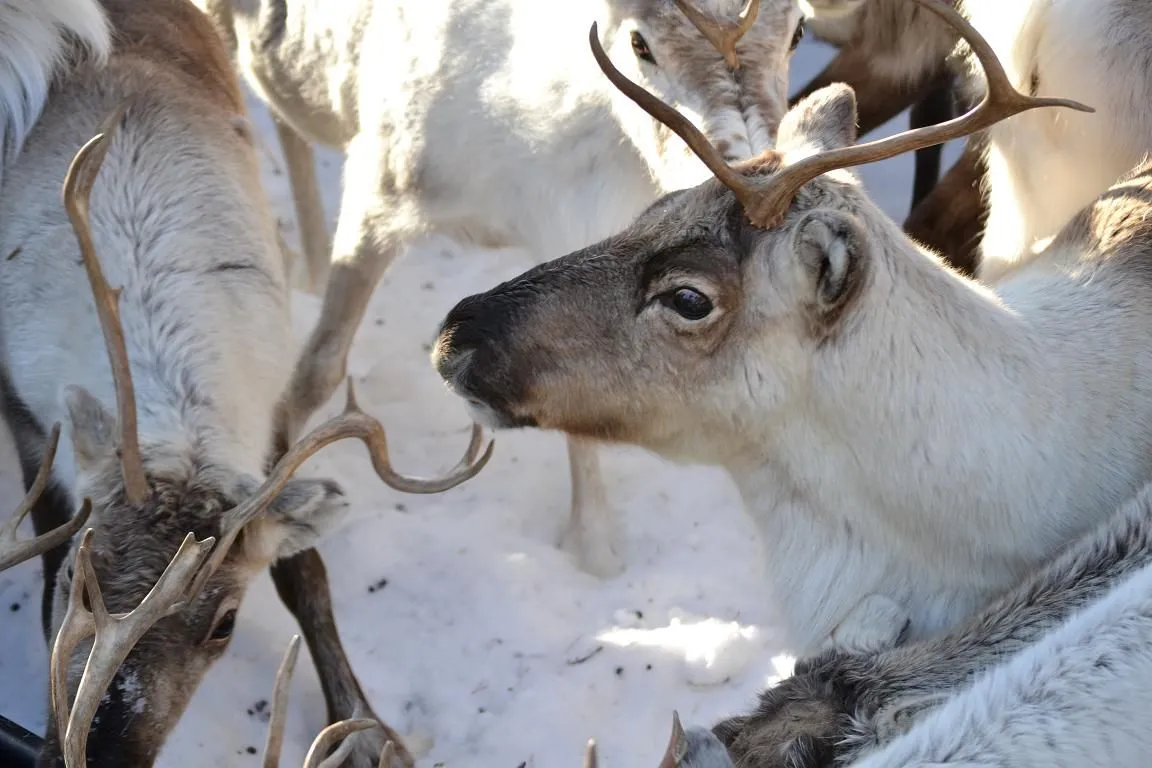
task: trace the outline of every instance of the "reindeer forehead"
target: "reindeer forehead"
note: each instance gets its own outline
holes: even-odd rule
[[[677,8],[674,0],[637,0],[632,7],[635,14],[640,17],[671,19],[677,22],[683,21],[691,24],[681,11]],[[735,21],[746,5],[748,0],[692,0],[692,4],[703,13],[717,19]],[[800,9],[794,0],[761,0],[756,20],[774,20],[791,16],[795,10],[798,14]]]
[[[201,540],[209,536],[220,537],[223,514],[235,502],[219,490],[196,482],[170,482],[153,480],[153,494],[143,506],[134,509],[119,498],[100,511],[93,539],[93,561],[109,610],[128,611],[136,606],[168,565],[187,533],[191,531]]]
[[[627,231],[607,242],[611,250],[627,254],[634,259],[651,259],[668,250],[681,250],[693,244],[727,247],[733,244],[736,233],[742,226],[742,210],[734,196],[718,182],[710,181],[701,186],[668,194],[644,211]]]

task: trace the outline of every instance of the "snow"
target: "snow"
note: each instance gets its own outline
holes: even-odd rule
[[[788,674],[791,664],[761,594],[764,576],[758,535],[728,478],[717,469],[673,467],[639,449],[611,448],[601,454],[611,500],[622,512],[628,568],[621,576],[603,582],[576,570],[570,558],[556,548],[570,504],[564,439],[554,432],[499,432],[494,458],[479,476],[441,496],[407,496],[389,489],[374,476],[362,446],[352,440],[329,447],[303,471],[337,478],[353,502],[350,518],[323,546],[344,646],[377,713],[421,750],[419,765],[555,768],[579,765],[586,739],[596,737],[604,768],[655,765],[664,750],[674,708],[686,724],[707,724],[752,705],[758,690]],[[435,238],[401,256],[377,291],[349,359],[361,405],[385,424],[398,469],[427,475],[451,467],[467,443],[469,422],[462,404],[447,392],[428,363],[428,345],[442,316],[460,298],[515,275],[533,264],[525,251],[477,251]],[[295,626],[265,572],[250,588],[226,656],[212,668],[168,742],[158,765],[257,765],[267,720],[255,703],[270,697],[275,670]],[[0,713],[39,733],[45,728],[46,654],[39,625],[40,565],[35,560],[0,575]],[[305,647],[296,670],[282,765],[297,765],[326,718],[323,698]],[[264,178],[289,244],[298,248],[291,199],[272,123],[262,105],[249,99],[264,147]],[[862,168],[865,184],[889,214],[902,221],[911,191],[911,155]],[[338,209],[340,156],[317,150],[330,226]],[[830,55],[829,49],[806,39],[794,58],[793,85],[806,81]],[[8,500],[23,495],[10,438],[0,439],[0,489]],[[294,327],[301,341],[318,317],[319,298],[299,291],[294,298]],[[316,418],[327,418],[342,408],[342,392]],[[888,133],[906,126],[902,116],[877,132]],[[947,163],[959,152],[950,145]]]

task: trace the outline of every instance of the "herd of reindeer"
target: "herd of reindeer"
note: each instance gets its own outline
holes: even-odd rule
[[[1152,745],[1152,374],[1152,3],[1135,0],[198,0],[0,0],[0,394],[27,492],[0,533],[0,570],[40,555],[44,574],[42,625],[50,650],[48,718],[40,765],[151,766],[207,670],[226,650],[246,588],[267,567],[316,664],[331,724],[312,743],[306,766],[414,766],[404,739],[375,716],[342,649],[318,541],[341,524],[349,502],[334,480],[293,476],[311,455],[338,439],[361,439],[381,481],[405,493],[441,493],[482,472],[493,450],[482,428],[541,428],[566,433],[573,497],[562,543],[583,570],[608,579],[627,565],[596,451],[602,442],[638,445],[672,461],[725,467],[764,539],[765,593],[799,659],[793,675],[762,693],[754,710],[706,727],[674,721],[661,768],[1146,766]],[[538,256],[539,266],[456,305],[441,324],[430,362],[476,420],[462,460],[442,477],[408,477],[392,469],[383,425],[359,408],[349,379],[343,414],[304,429],[345,380],[350,344],[387,266],[416,239],[436,232],[478,246],[519,246]],[[300,257],[284,245],[263,188],[242,83],[271,108],[286,161],[301,238]],[[912,211],[901,225],[880,212],[848,168],[916,152]],[[345,152],[342,196],[334,235],[326,233],[311,146]],[[789,98],[788,62],[805,29],[839,49],[824,72]],[[290,276],[296,259],[323,303],[315,329],[297,352],[290,322]],[[278,767],[296,636],[277,674],[263,766]],[[869,143],[856,138],[909,108],[913,128]],[[940,174],[942,143],[966,139],[957,163]],[[16,535],[30,514],[34,535]]]

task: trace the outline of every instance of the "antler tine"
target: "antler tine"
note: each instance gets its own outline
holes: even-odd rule
[[[264,752],[263,768],[279,768],[280,757],[286,723],[287,710],[290,691],[290,684],[299,653],[300,635],[295,633],[290,640],[275,677],[269,723]]]
[[[360,409],[356,401],[351,376],[347,380],[347,399],[344,413],[321,424],[298,441],[277,463],[261,487],[248,499],[232,510],[227,529],[205,568],[193,584],[189,596],[195,596],[223,561],[236,537],[246,523],[264,511],[304,462],[329,444],[351,437],[359,438],[368,449],[377,476],[388,485],[403,492],[429,494],[449,490],[479,473],[491,458],[495,442],[490,440],[487,449],[473,462],[483,434],[479,425],[473,424],[470,442],[464,457],[444,476],[437,478],[420,478],[399,474],[391,467],[385,430],[378,421]]]
[[[0,571],[4,570],[56,547],[70,540],[85,524],[91,512],[91,503],[87,500],[66,524],[24,542],[17,541],[17,529],[44,491],[49,481],[62,425],[57,421],[51,428],[37,474],[31,486],[9,521],[0,526]]]
[[[688,0],[675,0],[676,7],[683,13],[711,44],[721,52],[730,68],[734,70],[740,66],[735,46],[738,41],[751,27],[757,18],[759,7],[759,0],[749,0],[740,14],[736,24],[726,24],[704,14]]]
[[[992,48],[978,31],[954,8],[938,0],[911,0],[931,11],[959,32],[972,48],[986,75],[987,92],[980,104],[962,116],[940,124],[903,132],[880,140],[824,152],[805,158],[783,168],[770,178],[751,207],[745,203],[746,212],[753,224],[760,227],[776,226],[782,221],[797,191],[806,183],[829,171],[866,164],[935,145],[975,133],[1022,112],[1041,107],[1064,107],[1084,112],[1095,112],[1093,108],[1068,99],[1030,97],[1019,92],[1012,85]]]
[[[736,29],[739,33],[738,37],[743,36],[753,25],[758,15],[760,0],[749,0],[740,14]]]
[[[170,606],[181,596],[214,542],[213,537],[197,542],[193,533],[188,533],[177,552],[156,583],[137,608],[126,614],[108,614],[91,561],[92,528],[87,528],[76,554],[73,579],[67,611],[55,641],[50,661],[52,706],[67,768],[81,768],[86,765],[86,745],[89,731],[99,703],[120,666],[140,639],[159,619],[168,614]],[[67,670],[76,647],[89,636],[94,637],[72,707],[68,705]],[[86,593],[90,608],[84,609],[83,597]]]
[[[666,751],[658,768],[678,768],[685,754],[686,746],[686,737],[678,713],[674,709],[672,730]]]
[[[383,747],[377,768],[393,768],[395,753],[395,743],[388,739]]]
[[[340,750],[326,758],[326,754],[333,745],[346,739],[354,733],[376,727],[378,723],[374,720],[368,719],[346,719],[330,725],[325,728],[317,735],[305,757],[303,768],[333,768],[342,764],[346,755],[342,745]]]
[[[589,739],[586,745],[585,753],[584,757],[583,768],[598,768],[598,762],[597,745],[595,739]]]
[[[754,202],[758,190],[737,171],[727,164],[721,154],[695,125],[683,115],[623,75],[612,63],[599,41],[597,23],[593,22],[588,38],[593,54],[602,71],[614,86],[654,118],[675,132],[720,181],[732,190],[736,196],[746,207]]]
[[[119,308],[120,288],[112,289],[105,280],[92,238],[89,216],[89,201],[91,192],[112,140],[116,128],[131,103],[126,99],[103,121],[97,133],[75,155],[68,170],[63,187],[63,201],[76,237],[92,289],[114,379],[121,436],[120,452],[127,499],[132,503],[140,504],[148,497],[148,487],[137,436],[135,395]]]

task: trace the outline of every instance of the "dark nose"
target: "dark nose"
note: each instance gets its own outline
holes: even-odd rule
[[[467,358],[467,353],[474,353],[497,342],[508,325],[507,312],[492,311],[485,294],[476,294],[460,301],[448,314],[442,323],[432,354],[434,367],[444,380],[451,381],[459,372],[459,367]]]

